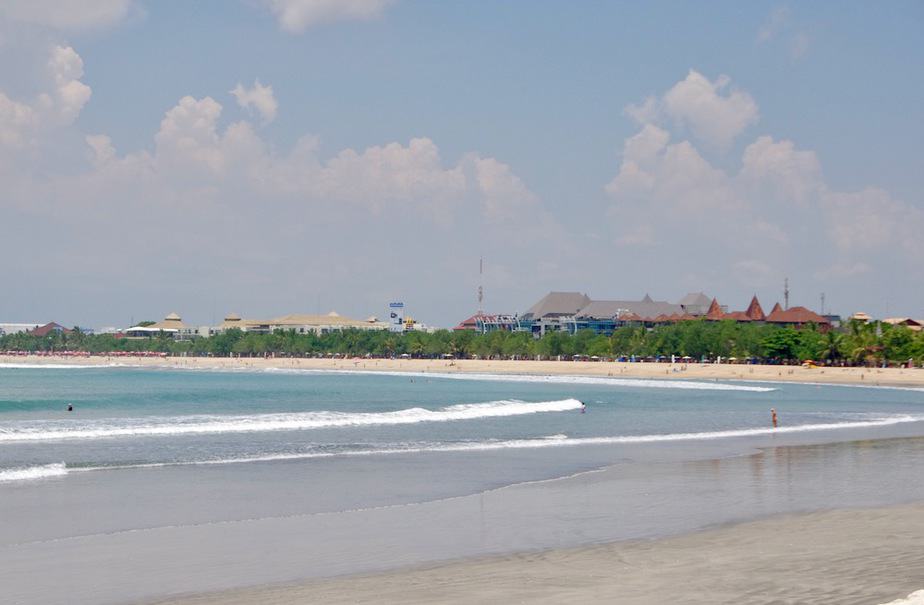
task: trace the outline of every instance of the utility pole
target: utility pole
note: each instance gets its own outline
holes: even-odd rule
[[[784,279],[784,309],[787,310],[789,309],[789,292],[790,294],[789,288],[788,277]]]
[[[821,308],[821,315],[823,316],[825,313],[825,294],[823,291],[820,296]]]

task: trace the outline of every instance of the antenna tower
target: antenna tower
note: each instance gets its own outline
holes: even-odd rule
[[[823,291],[820,296],[821,306],[821,315],[825,315],[825,294]]]
[[[789,288],[788,277],[784,279],[784,307],[787,311],[789,308],[789,292],[790,294]]]
[[[482,287],[483,279],[483,258],[479,258],[479,284],[477,292],[478,306],[478,314],[483,314],[483,285]]]

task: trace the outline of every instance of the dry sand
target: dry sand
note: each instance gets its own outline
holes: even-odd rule
[[[165,605],[214,605],[335,603],[617,603],[624,605],[708,604],[763,605],[799,604],[874,605],[900,599],[902,603],[924,603],[924,593],[906,601],[911,593],[924,587],[924,504],[891,508],[831,511],[774,518],[652,541],[630,542],[465,561],[375,575],[337,578],[296,585],[269,586],[161,601]]]
[[[196,358],[104,357],[8,356],[0,355],[0,363],[27,364],[62,364],[103,365],[112,363],[164,367],[203,368],[270,368],[428,372],[513,374],[604,376],[627,378],[646,378],[700,380],[737,380],[811,382],[841,384],[918,387],[924,386],[924,368],[806,368],[798,366],[747,365],[739,364],[580,362],[567,361],[495,360],[360,359],[228,358]]]

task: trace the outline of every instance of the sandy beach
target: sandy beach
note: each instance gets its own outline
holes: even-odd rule
[[[297,585],[263,587],[160,601],[162,605],[221,605],[313,603],[617,603],[629,605],[698,604],[803,604],[873,605],[897,600],[901,603],[924,603],[924,593],[907,598],[924,586],[924,504],[892,508],[830,511],[782,517],[711,529],[679,537],[479,559],[375,575],[329,579]]]
[[[16,356],[0,355],[0,364],[136,365],[140,366],[215,369],[259,369],[356,370],[360,371],[564,375],[662,379],[775,381],[882,386],[924,387],[924,368],[864,368],[816,367],[728,364],[595,362],[575,361],[386,359],[362,359],[272,358],[140,357]]]

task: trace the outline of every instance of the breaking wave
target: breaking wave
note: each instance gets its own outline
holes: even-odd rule
[[[45,465],[15,468],[0,470],[0,483],[16,481],[24,481],[54,477],[58,477],[66,475],[68,471],[64,463],[54,463]]]
[[[196,460],[100,466],[79,466],[69,467],[60,463],[41,466],[11,469],[0,471],[0,482],[24,481],[63,476],[71,472],[83,472],[170,467],[220,465],[262,462],[291,461],[340,457],[363,457],[404,454],[467,452],[480,452],[513,449],[530,449],[600,445],[639,444],[678,441],[699,441],[793,433],[879,427],[903,423],[924,421],[922,416],[899,415],[862,421],[800,425],[773,429],[767,428],[736,429],[723,431],[571,438],[564,434],[557,434],[533,438],[447,443],[419,443],[385,444],[381,447],[369,449],[347,449],[339,451],[311,451]]]
[[[409,424],[469,420],[575,410],[583,405],[574,398],[554,401],[532,402],[505,400],[482,403],[454,405],[433,410],[418,407],[388,412],[356,413],[328,411],[227,416],[209,415],[198,415],[171,417],[129,418],[115,418],[86,421],[24,421],[12,426],[0,427],[0,442],[12,442],[75,439],[93,439],[138,436],[164,436],[193,434],[239,433],[302,430],[343,427]]]

